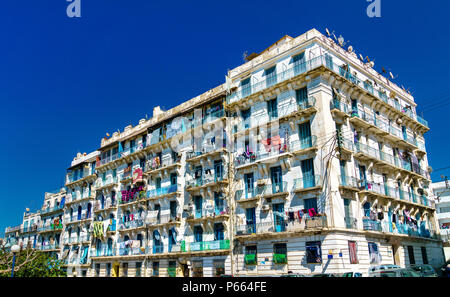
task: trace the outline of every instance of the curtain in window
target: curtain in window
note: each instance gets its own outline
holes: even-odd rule
[[[356,242],[352,241],[349,241],[348,244],[349,250],[350,264],[358,264],[357,253],[357,247]]]
[[[381,254],[379,253],[378,246],[376,243],[373,243],[369,242],[368,245],[369,248],[370,264],[377,264],[381,263]]]

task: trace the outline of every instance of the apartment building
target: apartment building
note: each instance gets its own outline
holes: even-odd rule
[[[354,52],[343,49],[332,40],[314,29],[296,38],[285,36],[261,53],[250,55],[245,63],[229,71],[225,83],[166,112],[155,106],[152,117],[102,139],[96,152],[76,157],[68,170],[65,191],[61,257],[67,261],[68,276],[193,276],[286,274],[290,271],[303,274],[357,272],[367,275],[371,265],[427,263],[437,267],[444,262],[434,202],[431,198],[430,178],[424,135],[429,129],[427,122],[418,115],[413,97],[360,60]]]
[[[444,247],[444,252],[446,261],[450,260],[450,182],[448,180],[432,183],[432,187],[434,194],[436,198],[436,210],[439,228]]]

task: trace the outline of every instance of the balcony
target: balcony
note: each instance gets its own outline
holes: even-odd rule
[[[307,176],[300,178],[294,179],[294,192],[299,193],[297,192],[302,192],[312,190],[319,189],[322,187],[322,183],[321,176],[319,175],[315,175],[311,176]]]
[[[343,102],[335,98],[330,102],[330,109],[333,114],[337,114],[343,117],[347,116],[350,110],[349,106]]]
[[[421,117],[413,113],[410,109],[400,106],[397,101],[387,97],[385,91],[379,90],[375,91],[370,81],[363,82],[342,66],[332,62],[324,56],[319,56],[307,61],[302,61],[294,64],[287,69],[273,76],[267,77],[261,81],[240,86],[227,97],[227,104],[232,104],[259,92],[270,88],[275,85],[286,81],[298,75],[306,73],[314,69],[325,67],[336,74],[346,79],[352,84],[365,91],[383,102],[398,113],[404,115],[422,125],[427,132],[429,129],[428,122]]]
[[[341,148],[347,149],[350,153],[354,152],[356,157],[363,160],[368,160],[375,161],[378,165],[383,166],[389,166],[396,170],[400,169],[416,175],[423,178],[429,179],[429,173],[418,166],[404,159],[399,158],[374,148],[362,143],[354,143],[350,140],[341,137]]]
[[[55,243],[51,244],[46,244],[38,246],[38,249],[42,251],[50,251],[59,250],[60,248],[60,244],[58,243]]]
[[[228,105],[239,101],[249,96],[269,88],[279,83],[283,82],[296,76],[307,72],[313,69],[320,67],[322,64],[323,57],[321,56],[307,61],[302,62],[298,62],[294,64],[290,67],[282,72],[278,73],[274,73],[265,77],[266,78],[256,83],[251,83],[244,85],[239,86],[235,91],[228,95],[226,100]]]
[[[291,116],[299,115],[306,116],[315,113],[317,110],[315,106],[316,100],[314,97],[310,97],[301,102],[297,102],[296,108],[288,108],[278,109],[275,113],[270,115],[264,114],[257,116],[251,115],[248,119],[238,118],[238,122],[234,124],[232,129],[233,133],[237,134],[236,136],[242,135],[247,133],[247,131],[254,130],[262,126],[268,126],[275,121],[280,121],[280,122],[288,120]]]
[[[304,139],[294,141],[290,143],[289,147],[289,151],[293,153],[294,154],[302,153],[306,150],[313,148],[318,148],[316,147],[317,143],[317,136],[316,138],[315,134]]]
[[[91,240],[91,238],[90,234],[87,234],[76,237],[68,237],[70,238],[66,239],[66,243],[71,244],[79,244],[92,241]]]
[[[84,222],[87,220],[91,220],[92,219],[92,215],[90,214],[87,214],[79,216],[71,218],[70,218],[66,221],[66,225],[69,224],[74,224]]]
[[[58,231],[62,231],[63,227],[62,223],[61,223],[58,225],[52,224],[38,228],[37,232],[38,231],[40,233],[49,232]]]
[[[279,233],[286,232],[294,232],[314,230],[322,229],[328,227],[327,221],[327,217],[323,215],[312,217],[306,214],[305,214],[303,218],[304,222],[300,222],[297,220],[290,221],[286,219],[280,217],[280,219],[276,221],[272,220],[265,222],[256,223],[252,223],[244,225],[235,226],[235,236],[256,235],[268,235],[272,236]]]
[[[208,114],[206,114],[203,118],[199,119],[194,119],[191,123],[191,128],[195,128],[212,123],[218,119],[225,117],[225,113],[224,109],[221,109]]]
[[[75,184],[90,178],[94,178],[95,173],[95,169],[93,169],[90,165],[89,168],[82,171],[82,174],[76,175],[73,174],[73,172],[66,175],[66,184],[67,186]]]
[[[215,142],[215,143],[204,145],[201,147],[201,151],[188,151],[186,154],[186,161],[189,162],[193,162],[198,160],[204,157],[213,155],[218,154],[224,150],[225,150],[225,146]]]
[[[278,147],[273,146],[268,150],[261,150],[258,152],[254,152],[242,153],[238,155],[235,154],[234,162],[236,169],[240,169],[248,166],[254,164],[259,163],[270,162],[272,158],[277,158],[286,157],[290,156],[289,151],[289,147],[286,145]],[[297,147],[301,146],[299,143]]]
[[[193,190],[200,187],[205,187],[209,185],[213,185],[217,183],[226,182],[228,181],[225,178],[227,174],[225,173],[224,173],[220,176],[213,175],[211,176],[203,176],[200,178],[195,179],[186,181],[186,190]]]
[[[109,247],[107,246],[100,248],[102,249],[91,248],[90,258],[103,257],[110,257],[115,256],[117,255],[115,243],[114,245]]]
[[[181,157],[173,158],[166,158],[161,160],[160,157],[154,157],[149,160],[147,160],[147,161],[144,168],[144,172],[147,173],[155,173],[160,171],[161,170],[167,169],[174,166],[179,165],[180,165]]]
[[[48,215],[56,212],[61,211],[64,209],[64,205],[60,205],[58,206],[50,207],[41,209],[40,211],[41,215]]]
[[[367,219],[363,219],[363,230],[368,231],[377,231],[382,232],[381,222],[373,220]]]
[[[146,196],[147,199],[152,199],[161,198],[171,194],[176,193],[178,189],[178,185],[176,184],[172,184],[172,185],[147,191]]]
[[[142,219],[137,219],[130,221],[125,222],[121,222],[120,221],[118,230],[121,231],[128,231],[133,229],[144,228],[145,228],[145,220],[144,218]]]
[[[195,242],[187,243],[183,241],[181,243],[181,252],[193,252],[208,251],[229,250],[230,248],[230,241],[229,239],[225,239],[223,240],[207,241]]]
[[[117,202],[116,200],[112,200],[108,198],[105,203],[102,204],[100,200],[99,202],[98,199],[94,204],[94,212],[106,211],[108,210],[115,209],[117,206]]]
[[[181,220],[180,216],[172,214],[166,214],[162,215],[158,214],[154,216],[151,216],[147,215],[145,219],[145,223],[148,228],[155,227],[159,227],[160,225],[167,224],[181,224]]]
[[[128,205],[135,203],[139,201],[144,201],[147,197],[148,196],[146,191],[145,191],[143,187],[139,187],[139,188],[128,191],[125,190],[120,192],[120,196],[118,200],[119,202],[119,206],[123,206]]]
[[[108,176],[109,177],[104,180],[103,179],[99,179],[95,182],[95,186],[97,191],[100,191],[104,189],[109,189],[107,188],[113,187],[117,184],[118,180],[117,175],[116,177]]]

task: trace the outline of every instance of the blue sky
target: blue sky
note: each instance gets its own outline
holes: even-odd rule
[[[381,0],[381,18],[373,19],[366,16],[367,0],[333,1],[213,1],[81,0],[81,18],[68,18],[66,14],[67,1],[63,0],[3,0],[0,12],[0,101],[0,124],[3,128],[0,149],[0,201],[0,234],[9,226],[20,224],[25,207],[35,210],[41,206],[45,191],[52,191],[62,185],[66,169],[77,152],[89,152],[99,148],[101,137],[131,124],[136,125],[140,119],[151,115],[155,104],[168,109],[223,83],[226,71],[241,64],[243,52],[260,52],[286,34],[295,37],[314,27],[323,32],[329,27],[350,42],[357,52],[375,59],[375,69],[380,70],[382,66],[399,76],[395,81],[411,89],[421,110],[450,97],[448,84],[450,60],[446,58],[450,50],[447,13],[450,8],[449,1],[428,1],[419,5],[414,1],[393,1]],[[426,135],[428,156],[431,166],[435,169],[450,166],[450,161],[446,156],[450,142],[448,131],[448,103],[424,113],[432,129]],[[433,180],[440,180],[440,174],[450,174],[448,169],[433,173]]]

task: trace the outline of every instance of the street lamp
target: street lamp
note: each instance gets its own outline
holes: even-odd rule
[[[12,266],[11,277],[15,276],[14,275],[14,271],[15,261],[16,253],[20,250],[20,246],[18,245],[13,245],[11,248],[11,250],[13,254],[13,259]]]

